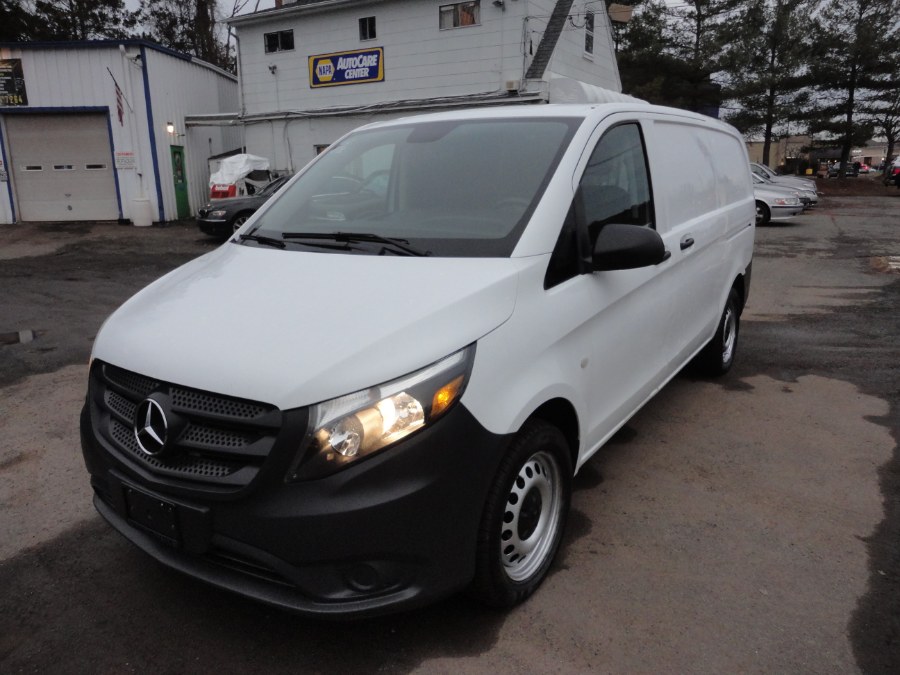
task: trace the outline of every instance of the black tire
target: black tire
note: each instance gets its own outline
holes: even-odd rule
[[[756,201],[756,225],[759,226],[769,224],[771,217],[771,212],[768,206],[763,201]]]
[[[741,306],[737,291],[733,287],[729,294],[713,339],[702,349],[695,359],[695,364],[701,374],[712,377],[718,377],[728,372],[733,365],[737,349],[740,325],[740,314]]]
[[[236,231],[253,215],[253,211],[245,211],[239,213],[233,218],[231,222],[232,232]]]
[[[480,602],[493,607],[510,607],[527,599],[545,578],[560,544],[571,499],[572,466],[568,444],[558,428],[542,420],[535,419],[526,423],[513,441],[499,468],[485,505],[478,537],[476,571],[471,591]]]

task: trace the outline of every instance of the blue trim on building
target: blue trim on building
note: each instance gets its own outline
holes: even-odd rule
[[[9,114],[53,113],[73,113],[94,112],[109,113],[109,106],[84,106],[62,107],[56,107],[0,107],[0,114],[4,115]]]
[[[159,222],[165,222],[164,207],[159,165],[158,150],[156,141],[155,124],[153,114],[148,69],[148,65],[146,57],[145,47],[141,45],[141,52],[143,80],[143,84],[151,150],[151,154],[157,198]]]
[[[143,50],[149,49],[187,61],[193,61],[194,57],[184,53],[176,51],[147,40],[131,38],[127,39],[92,40],[74,41],[40,41],[0,42],[0,48],[19,49],[62,49],[85,48],[97,49],[104,48],[118,49],[119,45],[139,47]]]
[[[110,109],[107,106],[107,125],[111,158],[112,173],[114,178],[118,212],[118,218],[120,222],[124,219],[118,174],[115,159],[115,145],[114,141]]]
[[[3,132],[2,125],[0,125],[0,159],[2,159],[3,167],[7,174],[7,189],[9,202],[11,210],[11,218],[13,223],[17,222],[16,212],[13,193],[12,191],[11,168],[8,162],[7,157]]]
[[[70,49],[118,49],[120,45],[128,47],[139,47],[142,51],[147,49],[188,62],[212,71],[237,83],[237,75],[228,72],[220,67],[188,54],[176,51],[153,42],[141,39],[121,39],[117,40],[54,41],[0,42],[0,48],[23,51],[45,49],[49,50]]]

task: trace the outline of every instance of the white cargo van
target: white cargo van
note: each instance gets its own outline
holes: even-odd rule
[[[726,372],[734,359],[741,313],[749,287],[756,212],[745,144],[733,128],[700,115],[640,103],[576,106],[522,106],[436,114],[370,125],[349,134],[310,164],[223,246],[165,276],[134,296],[109,318],[96,339],[82,424],[82,444],[100,514],[128,539],[165,564],[223,588],[311,615],[365,615],[421,604],[466,587],[490,605],[507,606],[525,599],[543,580],[562,539],[574,472],[690,360],[712,375]]]

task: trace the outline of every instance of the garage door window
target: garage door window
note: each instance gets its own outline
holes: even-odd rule
[[[30,172],[36,172],[43,171],[43,167],[40,165],[26,165],[23,167],[23,171]]]
[[[106,164],[88,164],[84,166],[86,170],[104,170],[108,167],[107,166]]]
[[[58,164],[53,167],[54,171],[71,171],[75,170],[74,165],[68,164]]]

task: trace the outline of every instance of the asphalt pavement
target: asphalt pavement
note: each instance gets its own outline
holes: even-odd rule
[[[736,367],[715,383],[680,374],[576,476],[573,510],[560,556],[545,584],[527,603],[508,612],[487,611],[460,595],[415,612],[350,623],[321,623],[298,617],[210,588],[158,565],[106,525],[93,509],[87,474],[81,461],[77,425],[92,341],[108,312],[152,279],[218,245],[187,223],[144,229],[106,224],[0,226],[0,672],[59,673],[183,672],[588,673],[898,673],[900,669],[900,275],[890,264],[900,253],[900,193],[874,197],[826,196],[819,207],[789,222],[759,227],[750,300],[744,315]]]

